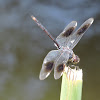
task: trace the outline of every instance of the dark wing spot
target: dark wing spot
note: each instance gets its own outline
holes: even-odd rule
[[[65,64],[61,64],[57,66],[57,72],[62,72],[63,71],[65,66],[63,65]]]
[[[48,62],[44,65],[46,66],[46,70],[47,72],[52,70],[54,63],[55,62]]]
[[[90,24],[86,24],[88,25],[84,25],[81,29],[78,30],[77,34],[80,35],[84,33],[86,31]]]
[[[70,34],[71,36],[72,31],[73,33],[74,27],[72,27],[70,28],[64,32],[63,36],[68,37]]]

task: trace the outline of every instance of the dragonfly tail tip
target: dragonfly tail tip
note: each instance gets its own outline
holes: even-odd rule
[[[35,21],[36,21],[36,19],[32,14],[31,18]]]

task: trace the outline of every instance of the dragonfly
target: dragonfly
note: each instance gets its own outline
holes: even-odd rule
[[[78,62],[79,64],[80,59],[73,51],[73,49],[77,44],[80,40],[89,27],[90,27],[94,20],[93,18],[90,18],[87,20],[75,31],[76,25],[77,27],[77,22],[75,21],[73,21],[66,26],[65,28],[56,39],[48,32],[48,30],[39,22],[40,21],[35,18],[37,17],[31,16],[32,18],[43,31],[51,38],[54,43],[54,44],[57,48],[57,50],[52,50],[48,53],[44,59],[40,73],[39,78],[41,80],[43,80],[47,78],[50,74],[53,69],[54,69],[54,77],[55,79],[59,79],[62,75],[67,64],[69,64],[69,62],[73,65],[77,64]]]

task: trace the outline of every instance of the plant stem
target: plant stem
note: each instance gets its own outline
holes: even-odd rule
[[[77,69],[71,69],[68,67],[66,67],[64,74],[63,72],[62,82],[61,91],[60,100],[81,100],[82,88],[82,81],[83,83],[82,79],[82,74],[83,76],[82,71],[81,69],[75,70]]]

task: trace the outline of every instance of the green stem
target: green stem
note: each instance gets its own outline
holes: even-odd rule
[[[75,69],[71,69],[67,67],[66,66],[65,72],[63,74],[62,80],[61,93],[60,100],[81,100],[82,88],[82,70],[81,69],[77,70]]]

